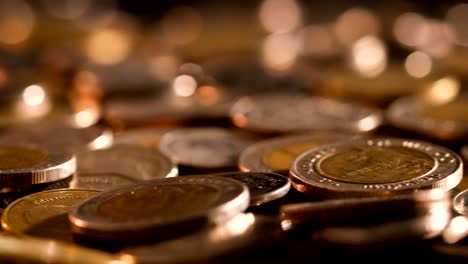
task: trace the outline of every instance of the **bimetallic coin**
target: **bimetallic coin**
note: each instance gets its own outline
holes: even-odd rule
[[[199,128],[193,128],[179,129],[168,132],[161,138],[160,147],[161,152],[168,156],[177,163],[183,165],[200,168],[213,168],[236,167],[240,153],[248,146],[256,141],[253,137],[246,134],[238,133],[227,129],[214,127],[201,127]]]
[[[72,224],[73,230],[77,235],[97,240],[106,240],[113,243],[124,242],[128,243],[132,240],[142,241],[149,238],[155,239],[170,236],[175,236],[180,232],[192,231],[204,226],[214,223],[221,223],[235,215],[242,212],[249,206],[249,193],[247,187],[239,181],[223,177],[207,176],[185,176],[172,178],[151,180],[117,188],[102,193],[74,206],[69,215],[69,219]]]
[[[100,192],[92,190],[68,189],[59,189],[40,192],[28,195],[19,199],[12,203],[7,207],[2,215],[1,220],[2,227],[7,231],[19,235],[26,235],[47,238],[51,238],[71,242],[73,241],[72,234],[67,215],[73,205]]]
[[[341,133],[308,133],[306,134],[301,134],[282,136],[260,141],[252,144],[242,151],[239,158],[239,167],[241,171],[264,172],[273,172],[285,174],[287,175],[293,159],[301,153],[312,148],[328,143],[334,142],[351,138],[354,135]]]
[[[448,191],[455,187],[462,180],[462,161],[459,155],[446,148],[427,142],[408,139],[377,137],[366,137],[326,145],[304,152],[295,159],[291,166],[290,175],[294,188],[302,192],[323,197],[348,196],[364,196],[385,195],[406,192],[412,192],[419,189],[439,188]]]
[[[287,194],[290,188],[290,180],[282,175],[274,173],[250,172],[230,172],[228,173],[214,174],[214,176],[219,176],[231,178],[239,181],[243,183],[248,187],[250,195],[250,205],[260,205],[282,197]]]
[[[233,106],[230,111],[230,115],[233,123],[239,127],[255,131],[270,133],[281,133],[330,130],[348,132],[368,132],[377,128],[382,122],[382,115],[378,109],[347,101],[341,101],[330,98],[314,96],[305,96],[282,94],[271,94],[267,95],[259,95],[240,98]]]
[[[19,142],[13,143],[5,141],[0,141],[0,185],[2,189],[19,189],[34,184],[50,182],[66,178],[70,176],[74,173],[76,168],[75,157],[71,151],[63,150],[44,145],[39,145]]]
[[[80,188],[102,190],[120,185],[146,180],[162,178],[173,177],[178,175],[178,170],[175,164],[168,158],[156,149],[151,149],[139,146],[127,145],[116,145],[108,148],[82,152],[77,155],[77,171],[70,185],[71,188]]]
[[[125,144],[136,145],[149,148],[158,148],[162,136],[167,132],[173,130],[170,128],[137,128],[133,129],[125,130],[116,134],[114,140],[113,144],[118,145]]]

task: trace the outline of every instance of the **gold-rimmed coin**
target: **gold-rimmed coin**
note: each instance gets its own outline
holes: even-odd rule
[[[305,152],[298,156],[291,165],[290,176],[294,187],[302,192],[323,197],[364,196],[373,196],[409,192],[421,189],[439,188],[448,191],[455,187],[462,180],[462,161],[459,155],[444,147],[427,142],[417,140],[385,137],[365,137],[322,146]]]

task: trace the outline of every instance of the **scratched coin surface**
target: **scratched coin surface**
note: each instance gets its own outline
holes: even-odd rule
[[[223,177],[197,175],[162,179],[150,180],[130,185],[119,187],[102,193],[74,206],[69,216],[74,232],[80,235],[99,239],[117,241],[121,240],[141,239],[150,237],[171,235],[183,229],[195,229],[210,223],[220,223],[245,210],[249,204],[249,193],[247,187],[239,181]]]
[[[274,173],[252,172],[229,172],[227,173],[214,174],[214,176],[219,176],[231,178],[239,181],[243,183],[248,187],[250,195],[250,205],[260,205],[280,198],[287,194],[290,188],[290,182],[289,178],[279,174]]]
[[[305,96],[282,94],[270,94],[268,95],[257,95],[240,98],[232,107],[230,111],[230,116],[234,124],[239,127],[255,131],[270,133],[281,133],[330,130],[348,132],[367,132],[375,129],[382,123],[382,113],[377,109],[359,104],[330,98],[315,96]]]
[[[238,165],[241,171],[264,172],[273,172],[288,175],[291,162],[296,156],[305,151],[323,144],[348,139],[355,136],[351,134],[339,133],[308,133],[304,134],[300,134],[281,136],[257,142],[249,146],[241,152]]]
[[[331,196],[361,196],[382,195],[393,193],[413,192],[414,190],[421,189],[439,188],[445,190],[451,190],[462,180],[462,161],[459,155],[444,147],[427,142],[408,139],[380,137],[366,137],[324,145],[302,153],[292,163],[290,173],[293,186],[300,191],[314,195]]]
[[[200,168],[213,168],[236,167],[240,153],[248,146],[255,142],[255,138],[249,135],[222,128],[214,127],[199,127],[195,128],[178,129],[167,133],[161,138],[160,147],[161,152],[168,156],[177,163],[183,165]]]
[[[77,153],[77,171],[70,185],[71,188],[79,188],[101,190],[121,185],[133,183],[146,180],[171,177],[178,176],[178,171],[177,166],[168,158],[159,151],[157,149],[131,145],[117,145],[107,148]]]
[[[28,195],[21,198],[10,204],[5,210],[1,217],[2,228],[9,232],[19,235],[25,235],[62,240],[63,241],[73,241],[71,229],[68,220],[67,216],[71,206],[100,192],[92,190],[68,189],[58,189],[40,192]]]

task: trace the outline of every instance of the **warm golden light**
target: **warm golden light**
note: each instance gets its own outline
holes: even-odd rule
[[[26,87],[23,92],[23,99],[26,104],[32,106],[37,106],[41,104],[45,101],[46,97],[46,94],[44,90],[41,86],[37,85],[31,85],[27,87]]]
[[[463,4],[458,4],[450,8],[447,12],[446,18],[446,22],[450,25],[454,32],[454,39],[456,43],[460,45],[467,46],[468,44],[468,4],[462,3]]]
[[[91,0],[82,0],[78,1],[74,0],[46,0],[42,1],[45,5],[46,11],[50,14],[58,18],[65,19],[70,19],[68,20],[76,19],[83,15],[92,5]]]
[[[442,235],[443,238],[445,242],[451,244],[455,243],[464,238],[468,235],[468,219],[464,216],[455,216],[450,222],[448,226],[444,231]]]
[[[321,57],[331,56],[335,55],[339,53],[339,49],[338,44],[335,39],[332,31],[329,25],[320,25],[310,25],[303,28],[301,32],[303,41],[302,53],[312,56]]]
[[[198,10],[191,7],[185,6],[177,6],[169,11],[163,18],[161,22],[161,26],[162,32],[165,38],[171,43],[177,45],[186,45],[191,43],[197,39],[200,35],[202,31],[203,27],[203,20]]]
[[[386,48],[382,40],[374,36],[365,36],[357,41],[352,47],[351,52],[351,66],[355,71],[363,76],[368,77],[374,77],[378,75],[384,71],[386,67],[387,63],[387,59]]]
[[[407,72],[410,76],[417,78],[421,78],[426,76],[431,72],[432,66],[432,61],[430,57],[425,53],[420,51],[416,51],[412,53],[406,58],[404,66]]]
[[[335,31],[336,37],[341,44],[349,46],[353,44],[357,40],[362,38],[367,35],[378,35],[380,30],[380,24],[378,19],[374,13],[370,10],[364,8],[360,8],[356,7],[348,10],[343,13],[338,18],[335,25]]]
[[[152,57],[149,61],[149,66],[151,73],[156,79],[164,81],[168,81],[172,80],[175,76],[177,72],[178,67],[180,64],[180,62],[176,56],[167,54],[168,55],[160,55]]]
[[[183,74],[185,75],[182,75],[178,76],[174,79],[172,87],[175,94],[175,95],[183,97],[188,97],[194,94],[197,88],[197,82],[192,76]]]
[[[263,64],[267,69],[272,70],[278,72],[283,72],[289,70],[294,64],[298,56],[301,49],[301,42],[300,38],[294,35],[290,34],[270,34],[264,41],[262,48],[262,60]]]
[[[116,64],[126,59],[130,52],[131,46],[132,45],[130,36],[124,32],[119,30],[111,29],[104,29],[92,33],[88,40],[86,48],[87,56],[94,62],[100,64],[104,64],[108,65],[112,64]]]
[[[199,87],[196,92],[199,99],[200,97],[200,102],[203,104],[213,104],[220,100],[221,94],[219,90],[216,86],[206,85]]]
[[[450,25],[441,21],[437,20],[428,20],[429,30],[429,34],[425,34],[421,43],[417,47],[421,50],[427,53],[433,57],[440,58],[447,56],[451,52],[453,48],[454,36],[454,32]]]
[[[421,45],[425,39],[427,39],[430,32],[430,28],[429,24],[426,19],[426,18],[416,13],[408,12],[409,13],[404,13],[397,17],[394,23],[393,28],[393,33],[397,41],[402,44],[411,47]]]
[[[295,0],[264,0],[260,7],[259,14],[259,18],[261,23],[265,30],[271,33],[286,33],[291,31],[299,27],[302,23],[302,15],[301,10],[298,4]]]
[[[231,219],[226,222],[226,223],[219,225],[213,229],[213,231],[209,234],[210,240],[217,241],[222,241],[231,238],[232,236],[236,236],[241,235],[248,230],[248,228],[252,226],[255,222],[255,216],[251,213],[247,213],[245,214],[239,214],[235,216]]]
[[[20,100],[17,101],[15,108],[16,113],[18,114],[20,119],[26,119],[39,117],[44,115],[48,113],[51,109],[51,103],[45,90],[42,86],[36,84],[28,86],[24,89]]]
[[[444,104],[449,102],[453,100],[458,96],[460,89],[460,81],[452,77],[444,77],[444,78],[437,80],[422,93],[424,100],[433,104]]]
[[[33,30],[35,22],[35,16],[29,4],[24,1],[20,0],[14,1],[10,0],[0,1],[0,42],[6,44],[12,45],[21,43],[29,38]]]

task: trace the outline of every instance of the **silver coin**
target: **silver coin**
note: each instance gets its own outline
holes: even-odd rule
[[[453,199],[452,205],[454,210],[458,213],[464,215],[468,215],[468,189],[467,189],[458,193]]]
[[[298,156],[292,163],[290,173],[292,184],[297,190],[314,195],[321,195],[326,197],[341,196],[364,196],[387,195],[393,193],[412,192],[418,189],[438,188],[448,191],[455,187],[462,180],[462,161],[459,155],[444,147],[427,142],[409,139],[382,137],[367,137],[325,145],[305,152]]]
[[[176,263],[195,262],[199,263],[240,250],[255,250],[263,246],[270,245],[280,240],[282,236],[282,231],[280,227],[280,223],[277,218],[257,215],[250,213],[242,213],[234,217],[225,223],[199,231],[189,235],[154,244],[128,248],[124,248],[118,255],[122,257],[130,255],[139,263]]]
[[[225,222],[232,217],[242,212],[249,206],[249,193],[247,187],[238,181],[229,178],[209,176],[185,176],[172,178],[151,180],[117,188],[104,192],[81,203],[76,205],[69,214],[69,219],[72,224],[73,231],[77,234],[93,239],[106,240],[114,242],[121,241],[153,239],[174,235],[178,232],[189,229],[193,230],[213,223],[217,224]]]
[[[238,166],[242,171],[283,173],[288,174],[291,163],[294,158],[302,152],[314,147],[327,143],[348,139],[355,136],[351,134],[337,133],[311,133],[303,134],[299,134],[276,137],[254,143],[247,147],[240,154]]]
[[[250,195],[250,205],[260,205],[282,197],[287,194],[290,188],[290,182],[289,178],[279,174],[273,173],[251,172],[230,172],[228,173],[214,174],[214,176],[219,176],[231,178],[239,181],[243,183],[248,187]]]
[[[169,157],[179,164],[199,168],[213,168],[236,167],[240,153],[248,146],[256,141],[254,138],[241,133],[237,133],[231,130],[217,127],[201,127],[197,128],[193,128],[179,129],[168,132],[161,138],[160,147],[161,152]]]
[[[261,132],[274,133],[281,133],[325,130],[329,130],[351,132],[367,132],[376,129],[382,122],[383,118],[382,113],[378,109],[365,106],[360,104],[323,97],[313,96],[304,96],[284,94],[270,94],[266,95],[257,95],[240,98],[233,106],[230,110],[230,116],[234,124],[239,127]]]
[[[142,147],[130,145],[117,145],[107,148],[77,153],[77,171],[70,185],[70,188],[85,188],[89,189],[102,190],[120,185],[146,180],[173,177],[178,175],[178,170],[176,165],[168,158],[156,149],[150,149]]]
[[[162,136],[166,133],[172,130],[172,128],[137,128],[133,129],[125,130],[115,134],[113,144],[116,145],[126,144],[135,145],[152,148],[158,148]]]

